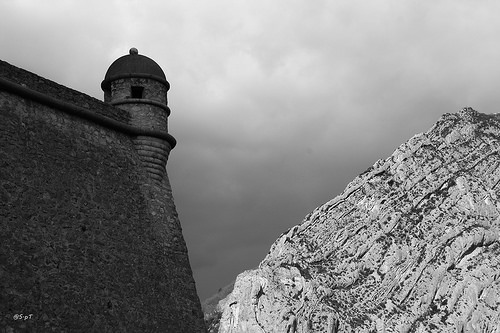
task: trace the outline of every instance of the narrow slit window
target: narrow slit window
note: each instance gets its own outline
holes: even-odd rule
[[[131,89],[131,98],[133,98],[142,99],[143,97],[144,87],[138,86],[132,86]]]

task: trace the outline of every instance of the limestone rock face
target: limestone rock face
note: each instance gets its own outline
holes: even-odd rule
[[[289,332],[500,332],[500,154],[500,116],[480,114],[468,107],[455,114],[445,114],[428,132],[417,135],[401,146],[387,160],[381,160],[350,183],[341,195],[314,210],[303,222],[280,236],[258,268],[238,275],[233,293],[219,303],[222,313],[219,332]]]
[[[234,280],[233,282],[220,289],[216,294],[203,301],[201,304],[204,315],[205,324],[207,328],[208,333],[215,333],[219,332],[219,328],[221,313],[220,301],[227,297],[232,291],[234,287]]]

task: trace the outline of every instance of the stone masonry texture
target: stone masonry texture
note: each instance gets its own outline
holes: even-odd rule
[[[455,332],[500,332],[500,116],[480,114],[468,107],[457,113],[443,115],[429,131],[415,136],[401,146],[387,159],[381,160],[351,182],[342,194],[316,209],[299,224],[279,237],[257,269],[244,272],[238,276],[232,293],[219,303],[219,332],[283,332],[292,333],[315,332]]]
[[[151,180],[143,168],[131,137],[113,130],[7,92],[0,91],[0,332],[205,332],[202,314],[183,236],[167,175],[160,182]],[[126,112],[0,61],[0,76],[30,88],[123,122],[128,122],[130,118]],[[29,319],[16,321],[14,315],[31,315]]]
[[[168,104],[167,97],[167,88],[164,83],[161,83],[153,79],[139,78],[127,78],[125,79],[119,79],[111,81],[111,87],[112,95],[114,99],[119,100],[130,98],[130,87],[133,86],[148,87],[144,90],[142,98],[154,100],[155,101],[166,105]]]
[[[159,103],[166,106],[167,104],[167,91],[164,85],[154,80],[148,79],[120,79],[111,82],[111,87],[113,99],[113,104],[117,102],[120,103],[120,108],[131,111],[131,123],[139,127],[167,131],[168,125],[168,111],[158,106],[143,103],[147,100]],[[129,98],[131,86],[135,85],[145,87],[143,98],[137,100]],[[136,100],[140,103],[131,103],[121,104],[124,102],[128,102]]]

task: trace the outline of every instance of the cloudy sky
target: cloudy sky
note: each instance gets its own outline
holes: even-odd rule
[[[279,234],[301,221],[308,212],[339,194],[351,180],[378,160],[387,157],[402,143],[415,134],[428,130],[441,115],[468,106],[485,113],[496,113],[500,104],[500,2],[463,0],[177,0],[148,1],[58,0],[0,0],[0,59],[102,100],[100,84],[109,65],[133,47],[153,59],[163,68],[172,87],[168,95],[172,113],[169,119],[170,132],[179,142],[170,156],[168,169],[200,297],[203,300],[234,279],[238,273],[257,266]]]

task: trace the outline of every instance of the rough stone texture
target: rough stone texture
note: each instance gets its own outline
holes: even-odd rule
[[[110,103],[123,109],[128,111],[131,117],[130,123],[135,126],[147,129],[155,130],[168,131],[168,118],[169,112],[167,107],[167,87],[160,83],[154,80],[137,78],[128,78],[126,79],[120,79],[111,82],[111,96],[107,97]],[[143,98],[131,98],[131,86],[140,86],[144,88],[143,94]],[[155,102],[158,104],[146,104],[149,102]],[[164,108],[160,107],[161,104]]]
[[[426,133],[417,135],[401,146],[388,158],[377,163],[350,183],[342,194],[313,211],[303,222],[280,236],[258,268],[238,275],[233,293],[219,304],[223,311],[218,332],[500,332],[500,200],[500,140],[500,117],[496,115],[483,115],[467,107],[456,114],[446,114]]]
[[[96,113],[127,124],[130,124],[130,114],[126,111],[112,106],[92,97],[72,89],[66,87],[32,73],[16,67],[4,61],[0,60],[0,77],[7,79],[18,84],[62,101],[82,107],[93,111]]]
[[[168,132],[168,116],[170,111],[167,105],[167,93],[168,87],[164,84],[152,79],[140,78],[122,78],[110,82],[111,93],[108,95],[105,90],[105,100],[111,104],[123,110],[127,110],[130,117],[129,121],[131,125],[144,129],[156,130],[164,132]],[[141,136],[133,139],[137,151],[143,166],[151,178],[158,181],[162,181],[166,173],[165,165],[166,165],[170,151],[172,147],[166,141],[151,137]],[[134,86],[143,88],[143,93],[141,98],[131,98],[131,88]]]
[[[161,182],[166,176],[166,168],[165,168],[171,148],[169,144],[163,140],[150,137],[138,136],[133,141],[137,152],[144,168],[148,173],[150,178]]]
[[[7,92],[0,92],[0,332],[205,332],[203,317],[167,175],[161,181],[153,181],[143,168],[131,137]],[[113,113],[119,119],[126,120],[130,117],[125,112],[2,62],[0,71],[34,89],[39,88],[61,99],[84,105],[108,115]],[[16,314],[32,315],[28,320],[13,320]]]
[[[221,309],[219,305],[220,301],[228,296],[232,291],[234,287],[234,281],[226,286],[219,289],[217,293],[202,302],[202,310],[204,314],[205,322],[207,329],[209,333],[217,333],[219,330],[219,326],[221,315]]]
[[[164,84],[152,79],[140,78],[129,78],[123,79],[124,78],[111,81],[111,95],[109,100],[105,100],[105,102],[109,102],[113,100],[122,100],[126,99],[131,98],[131,87],[135,86],[146,87],[143,91],[143,98],[152,100],[166,105],[168,104],[167,97],[167,88]]]

